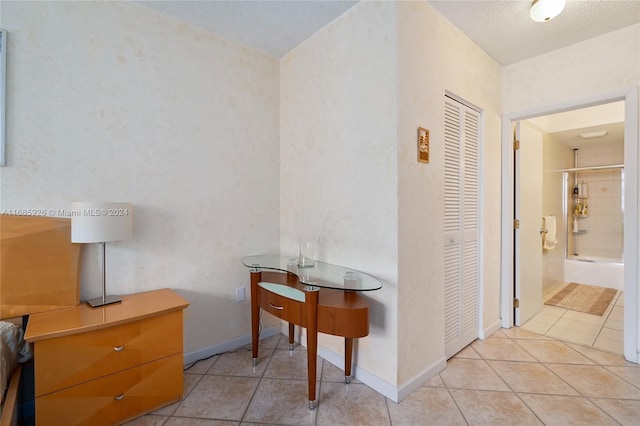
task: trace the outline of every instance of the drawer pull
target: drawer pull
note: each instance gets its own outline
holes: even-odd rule
[[[114,346],[114,351],[119,352],[121,352],[124,348],[124,346],[116,346],[115,348]]]
[[[114,397],[114,398],[116,401],[120,401],[124,399],[125,395],[124,393],[123,393],[119,395]]]
[[[279,306],[275,305],[274,304],[270,302],[269,305],[273,308],[277,310],[284,310],[284,307],[283,306]]]

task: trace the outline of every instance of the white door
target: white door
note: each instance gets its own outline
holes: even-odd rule
[[[540,311],[542,307],[542,281],[543,277],[542,246],[542,237],[540,232],[542,227],[543,146],[542,133],[525,122],[515,124],[515,138],[519,143],[519,149],[514,149],[515,180],[514,209],[515,217],[519,222],[519,226],[514,233],[515,274],[514,293],[519,305],[514,312],[515,325],[520,326]]]
[[[445,168],[444,175],[445,192],[444,207],[445,245],[444,249],[445,289],[445,352],[448,359],[478,337],[479,236],[479,127],[480,113],[448,97],[445,103]]]

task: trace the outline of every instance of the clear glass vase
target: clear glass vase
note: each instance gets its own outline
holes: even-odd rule
[[[314,267],[314,253],[315,237],[298,237],[299,248],[298,267]]]

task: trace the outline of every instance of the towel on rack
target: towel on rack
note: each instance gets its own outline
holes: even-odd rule
[[[556,220],[555,216],[543,216],[543,226],[546,231],[543,235],[543,248],[546,250],[553,250],[557,242],[556,235]]]

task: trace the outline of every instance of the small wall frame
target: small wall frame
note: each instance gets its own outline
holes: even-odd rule
[[[429,130],[422,127],[418,127],[417,149],[418,157],[418,162],[429,163]]]

